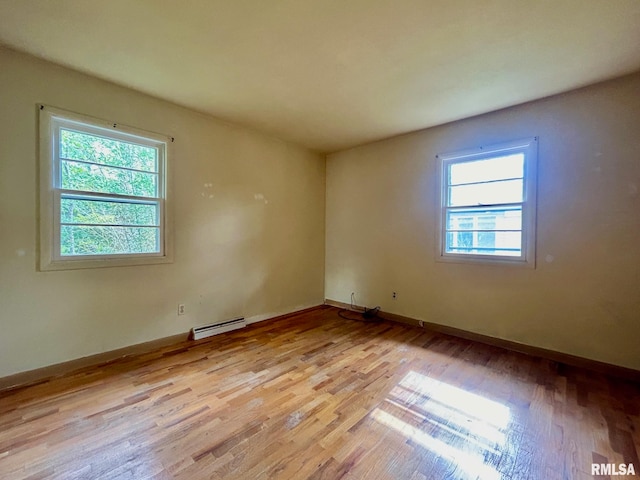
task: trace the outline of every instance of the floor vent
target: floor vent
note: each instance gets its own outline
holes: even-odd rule
[[[205,325],[192,328],[191,333],[192,340],[197,340],[203,338],[241,328],[246,326],[246,322],[243,316],[230,320],[218,323]]]

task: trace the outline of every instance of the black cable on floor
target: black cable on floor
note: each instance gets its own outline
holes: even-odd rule
[[[371,309],[365,309],[365,311],[361,313],[352,311],[347,309],[343,309],[338,312],[338,315],[342,318],[349,320],[362,322],[366,323],[370,323],[379,322],[383,320],[376,316],[379,310],[379,306]],[[346,312],[348,312],[352,315],[347,315]]]

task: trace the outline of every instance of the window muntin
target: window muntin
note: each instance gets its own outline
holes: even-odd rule
[[[442,260],[491,261],[534,264],[535,196],[535,150],[537,138],[490,147],[484,147],[472,152],[462,152],[438,156],[442,163],[442,213],[440,235],[440,256]]]
[[[166,166],[167,138],[48,107],[41,107],[41,269],[86,268],[96,266],[132,265],[170,261],[167,228],[167,189]]]

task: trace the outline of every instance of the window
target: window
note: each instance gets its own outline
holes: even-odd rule
[[[82,116],[46,106],[40,106],[41,165],[40,176],[41,187],[40,218],[40,269],[46,270],[163,263],[171,261],[168,227],[167,149],[171,139],[166,137]]]
[[[537,147],[537,138],[499,145],[482,147],[477,150],[438,155],[442,169],[440,248],[439,256],[442,260],[521,264],[535,266],[535,167]]]

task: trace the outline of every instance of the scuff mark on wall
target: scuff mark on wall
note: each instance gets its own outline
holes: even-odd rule
[[[258,201],[264,202],[265,205],[269,203],[268,199],[265,198],[264,194],[260,193],[255,193],[254,195],[254,199]]]
[[[212,199],[214,198],[214,194],[212,193],[208,193],[207,195],[207,191],[203,191],[202,193],[201,191],[201,197],[204,198]],[[205,183],[204,186],[205,189],[210,189],[213,187],[213,183]]]

